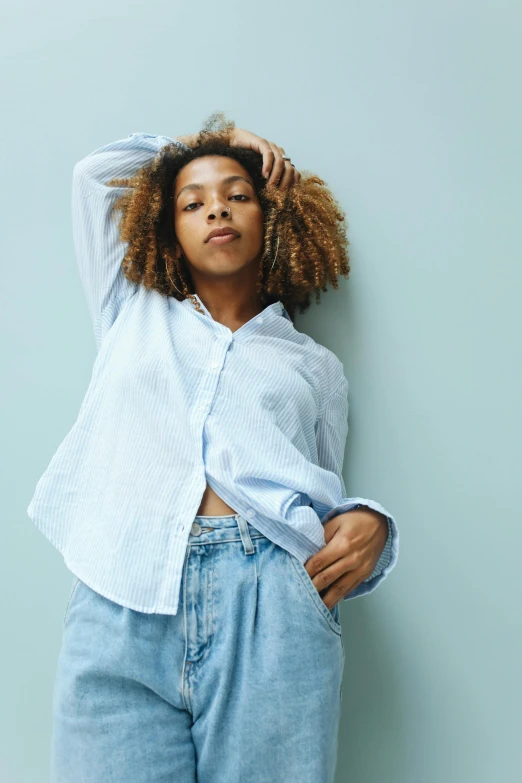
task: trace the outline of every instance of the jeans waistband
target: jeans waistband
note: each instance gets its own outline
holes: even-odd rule
[[[189,546],[230,542],[241,540],[246,554],[254,554],[254,549],[251,539],[266,538],[264,535],[239,514],[219,515],[212,516],[196,515],[192,524],[189,537]]]

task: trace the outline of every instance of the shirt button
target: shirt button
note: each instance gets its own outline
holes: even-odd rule
[[[246,513],[247,517],[249,518],[253,518],[255,515],[255,513],[253,509],[248,509]]]
[[[198,409],[202,412],[205,411],[206,407],[206,406],[202,404],[201,406],[200,404]]]
[[[258,320],[258,322],[262,324],[264,319],[262,318],[264,317],[259,317]]]
[[[217,368],[219,365],[220,364],[216,361],[214,361],[211,363],[211,367],[213,368]]]

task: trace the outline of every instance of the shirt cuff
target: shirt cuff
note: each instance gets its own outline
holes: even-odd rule
[[[382,553],[371,575],[345,596],[344,600],[356,598],[374,591],[384,580],[397,564],[399,549],[399,532],[395,520],[382,505],[373,500],[364,498],[345,498],[343,502],[329,511],[321,520],[323,524],[339,514],[361,507],[365,506],[382,514],[387,518],[388,528],[388,537]]]
[[[136,132],[129,134],[129,138],[135,136],[141,136],[147,138],[161,138],[165,139],[168,144],[173,142],[178,146],[185,150],[189,150],[192,149],[184,143],[174,138],[157,134],[152,134],[140,132]]]

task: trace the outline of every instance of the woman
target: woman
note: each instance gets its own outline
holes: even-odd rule
[[[98,353],[80,415],[38,483],[27,513],[61,553],[75,580],[67,608],[54,688],[51,775],[53,783],[155,783],[161,781],[223,783],[329,782],[334,779],[344,657],[338,601],[372,592],[395,566],[399,537],[394,519],[374,500],[345,497],[342,468],[347,428],[347,381],[337,356],[294,328],[293,315],[349,271],[343,213],[319,177],[299,175],[280,147],[213,115],[198,135],[175,138],[138,133],[99,148],[75,165],[73,177],[73,231],[78,263],[92,319]]]

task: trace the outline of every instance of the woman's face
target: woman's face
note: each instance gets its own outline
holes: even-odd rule
[[[263,212],[254,188],[252,178],[240,163],[225,156],[206,156],[194,160],[181,169],[174,184],[174,227],[179,246],[175,249],[178,258],[181,250],[187,262],[195,284],[200,276],[223,278],[245,273],[247,267],[258,267],[263,247]],[[239,234],[233,239],[224,243],[208,240],[208,234],[215,228],[233,228]]]

